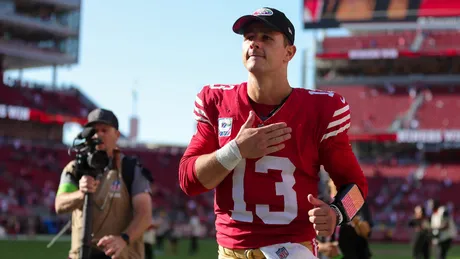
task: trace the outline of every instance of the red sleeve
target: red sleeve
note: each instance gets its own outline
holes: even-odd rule
[[[347,133],[351,122],[351,115],[349,105],[342,96],[335,94],[327,104],[328,109],[324,109],[325,113],[321,120],[322,127],[319,147],[320,161],[324,168],[329,174],[338,190],[344,185],[353,183],[357,185],[366,199],[368,191],[367,181],[359,164],[352,150]]]
[[[202,185],[196,177],[195,162],[200,155],[208,154],[214,152],[219,148],[216,134],[210,118],[212,118],[213,112],[206,108],[206,104],[204,90],[197,97],[195,103],[194,116],[197,122],[197,130],[190,142],[180,162],[179,169],[179,183],[181,188],[187,195],[191,196],[200,194],[209,190]]]

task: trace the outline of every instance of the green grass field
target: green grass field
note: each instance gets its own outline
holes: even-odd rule
[[[1,259],[66,259],[69,247],[69,243],[65,241],[58,242],[51,248],[46,248],[48,241],[22,241],[2,240],[0,243]],[[187,255],[189,242],[186,240],[181,240],[179,247],[179,251],[177,255],[171,255],[168,245],[164,254],[154,257],[157,259],[188,258],[211,259],[217,259],[216,244],[215,240],[202,240],[200,243],[200,253],[192,257]],[[411,258],[410,248],[408,244],[372,244],[372,250],[374,254],[373,259],[396,259]],[[460,259],[460,246],[454,246],[450,252],[448,259]]]

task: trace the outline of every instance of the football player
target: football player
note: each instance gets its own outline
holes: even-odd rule
[[[296,53],[294,27],[285,14],[273,8],[260,8],[252,14],[240,17],[233,25],[233,32],[243,35],[243,63],[249,73],[248,81],[235,85],[209,85],[204,87],[196,97],[194,112],[197,122],[197,129],[180,163],[179,178],[181,188],[187,195],[195,195],[215,189],[215,206],[217,239],[220,258],[317,258],[316,236],[330,236],[337,225],[349,222],[361,205],[367,193],[367,182],[350,146],[347,131],[350,126],[350,107],[343,97],[333,92],[310,90],[290,87],[287,76],[287,66]],[[325,168],[339,188],[336,198],[330,205],[317,199],[320,164]]]

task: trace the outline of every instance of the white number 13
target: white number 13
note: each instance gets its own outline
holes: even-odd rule
[[[255,167],[255,173],[268,173],[268,169],[277,170],[281,170],[282,182],[275,183],[276,195],[282,195],[284,199],[284,211],[280,212],[271,212],[268,205],[257,204],[255,214],[266,224],[288,224],[297,217],[298,213],[297,198],[296,193],[293,187],[295,183],[294,173],[296,168],[288,158],[271,156],[265,156],[256,162]],[[244,199],[244,177],[246,169],[246,161],[244,158],[234,169],[232,195],[234,203],[234,209],[231,216],[234,220],[245,222],[253,222],[253,213],[246,210],[246,203]]]

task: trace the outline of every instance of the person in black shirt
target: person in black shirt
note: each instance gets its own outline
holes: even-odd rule
[[[409,222],[409,227],[413,228],[414,230],[412,241],[412,254],[414,259],[430,259],[430,248],[431,244],[430,231],[430,223],[426,215],[425,210],[422,206],[419,205],[414,208],[414,216]]]
[[[355,217],[350,224],[342,226],[339,228],[338,243],[339,247],[343,255],[343,259],[367,259],[371,258],[372,254],[370,249],[368,240],[371,234],[371,230],[373,226],[372,215],[367,203],[366,201],[361,209]]]
[[[372,215],[367,202],[366,201],[360,210],[350,223],[336,228],[335,232],[330,238],[318,240],[319,244],[319,250],[320,254],[330,258],[355,259],[370,259],[372,255],[369,245],[369,239],[373,225]],[[329,179],[328,184],[328,188],[324,189],[323,197],[326,201],[327,198],[335,195],[337,191],[333,181]]]

